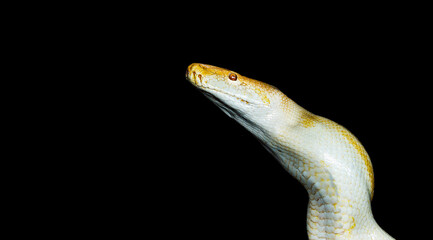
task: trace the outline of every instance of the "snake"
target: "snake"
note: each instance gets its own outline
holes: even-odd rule
[[[220,108],[223,112],[236,121],[254,135],[260,142],[296,180],[300,182],[308,192],[309,199],[307,213],[307,232],[309,240],[318,239],[384,240],[394,239],[380,227],[373,217],[371,206],[374,190],[374,177],[372,163],[365,149],[354,135],[344,127],[329,119],[313,114],[297,104],[274,86],[257,80],[252,79],[230,70],[210,65],[198,63],[193,63],[187,67],[186,76],[187,80]]]

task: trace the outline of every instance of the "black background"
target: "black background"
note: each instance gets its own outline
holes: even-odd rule
[[[68,194],[74,203],[71,211],[82,213],[84,225],[118,236],[157,234],[159,238],[178,237],[197,239],[222,238],[307,239],[306,220],[308,197],[305,189],[284,170],[252,135],[218,109],[184,78],[187,65],[197,62],[219,66],[276,86],[290,98],[309,111],[330,119],[348,128],[362,143],[372,159],[376,183],[372,206],[375,219],[384,230],[397,239],[413,239],[415,235],[425,236],[422,220],[429,204],[429,164],[430,100],[429,54],[425,28],[415,23],[408,23],[408,17],[382,15],[383,11],[356,12],[352,10],[334,15],[320,9],[313,13],[307,7],[298,15],[296,9],[281,13],[268,11],[269,17],[249,10],[241,12],[230,8],[208,12],[200,5],[173,14],[165,12],[143,18],[144,13],[115,15],[110,22],[93,22],[84,37],[74,39],[69,53],[78,57],[71,70],[74,80],[69,83],[74,89],[72,104],[81,115],[68,114],[74,123],[68,126],[81,140],[72,144],[73,148],[89,150],[90,154],[73,149],[71,155],[80,160],[68,163],[74,171],[70,187],[79,194]]]

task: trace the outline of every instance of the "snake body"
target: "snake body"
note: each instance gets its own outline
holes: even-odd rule
[[[276,88],[270,85],[241,75],[229,70],[209,65],[194,63],[187,68],[187,79],[228,115],[250,131],[293,177],[297,179],[307,190],[309,197],[309,201],[307,213],[307,231],[309,239],[326,239],[381,240],[394,239],[378,226],[373,217],[370,203],[373,197],[374,181],[372,164],[366,151],[357,138],[342,126],[328,119],[316,115],[304,109],[289,98]]]

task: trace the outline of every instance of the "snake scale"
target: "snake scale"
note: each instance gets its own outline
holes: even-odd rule
[[[344,127],[330,120],[312,113],[301,107],[273,86],[241,75],[233,71],[205,64],[193,63],[187,69],[186,77],[194,86],[200,90],[225,113],[251,132],[288,172],[302,184],[308,192],[309,200],[307,215],[307,231],[309,239],[342,239],[365,240],[383,240],[394,239],[381,229],[374,219],[370,204],[373,196],[374,180],[372,164],[366,151],[357,138]]]

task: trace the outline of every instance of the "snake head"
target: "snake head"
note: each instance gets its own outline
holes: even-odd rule
[[[276,88],[268,84],[243,76],[236,72],[222,68],[204,64],[196,63],[192,63],[187,69],[186,77],[194,86],[200,90],[222,110],[228,115],[236,120],[249,130],[253,128],[262,129],[270,129],[270,125],[274,124],[282,118],[281,114],[286,114],[285,109],[289,99],[281,92]]]
[[[225,101],[231,101],[235,104],[252,104],[265,106],[270,104],[270,101],[266,94],[263,90],[264,84],[260,82],[245,77],[233,71],[209,65],[194,63],[188,67],[187,74],[187,79],[194,85],[201,90],[212,94]],[[269,84],[268,87],[272,87]]]

